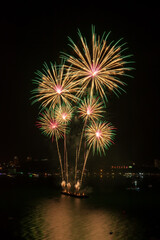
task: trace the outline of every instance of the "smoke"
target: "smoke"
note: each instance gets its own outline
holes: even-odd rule
[[[93,188],[88,186],[86,186],[86,187],[81,189],[80,192],[84,192],[86,194],[91,194],[93,192]]]

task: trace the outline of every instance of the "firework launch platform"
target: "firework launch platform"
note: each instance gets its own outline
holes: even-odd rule
[[[71,197],[80,198],[87,198],[90,196],[83,194],[85,193],[74,193],[68,192],[64,190],[65,191],[61,191],[61,194],[66,195]]]

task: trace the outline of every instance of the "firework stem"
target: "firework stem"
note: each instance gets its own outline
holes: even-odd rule
[[[82,184],[83,177],[86,164],[89,154],[91,146],[90,146],[86,153],[84,161],[83,168],[80,181],[80,184]]]
[[[61,155],[59,149],[58,141],[57,136],[55,136],[56,140],[57,150],[59,158],[60,165],[61,169],[61,173],[62,181],[64,177],[63,176],[63,171],[62,162]]]

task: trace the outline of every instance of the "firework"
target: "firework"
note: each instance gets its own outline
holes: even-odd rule
[[[99,100],[94,98],[86,98],[82,101],[81,105],[78,109],[79,113],[80,113],[80,117],[83,118],[84,122],[83,128],[81,134],[79,146],[78,151],[76,155],[76,160],[75,165],[76,163],[76,170],[77,168],[77,164],[79,160],[80,152],[81,150],[82,140],[84,133],[88,118],[89,119],[93,121],[97,120],[101,117],[102,117],[101,113],[105,111],[102,110],[103,106],[102,102],[99,102]],[[76,173],[75,175],[75,182],[76,180]]]
[[[70,37],[69,39],[71,48],[73,49],[73,55],[63,53],[63,63],[59,66],[51,64],[49,68],[45,62],[42,71],[37,71],[35,80],[33,81],[36,85],[36,88],[32,91],[33,97],[33,103],[40,102],[42,107],[38,120],[37,125],[44,134],[56,140],[57,149],[59,158],[62,178],[61,184],[62,188],[69,192],[72,187],[75,187],[76,194],[80,190],[86,165],[91,149],[93,149],[93,154],[97,151],[101,156],[101,153],[105,153],[108,148],[114,143],[115,129],[109,122],[101,122],[100,119],[104,113],[103,108],[107,99],[106,90],[109,90],[113,92],[117,95],[123,91],[124,86],[126,83],[121,80],[121,76],[129,76],[127,72],[132,69],[129,64],[133,62],[128,60],[132,55],[125,55],[126,43],[121,43],[122,39],[116,42],[109,43],[108,39],[109,34],[104,33],[101,37],[95,34],[95,27],[92,26],[92,38],[89,45],[78,29],[78,33],[80,40],[80,46],[76,45]],[[67,138],[68,126],[71,121],[75,107],[72,107],[73,103],[80,103],[79,107],[76,108],[79,114],[81,119],[83,119],[83,125],[79,144],[76,148],[75,167],[75,182],[70,182],[68,171]],[[86,137],[84,152],[84,160],[81,175],[77,174],[77,167],[79,163],[81,147],[84,137]],[[64,170],[63,168],[61,156],[58,143],[58,139],[64,137]],[[82,100],[82,96],[89,96]],[[44,112],[41,111],[46,108]]]
[[[79,93],[80,97],[84,92],[87,87],[91,87],[90,93],[92,97],[94,93],[94,89],[99,93],[102,99],[105,97],[106,99],[105,93],[104,86],[111,90],[116,94],[120,92],[121,86],[126,84],[117,78],[122,75],[126,75],[125,72],[132,69],[126,64],[130,63],[125,60],[132,55],[124,56],[123,52],[127,48],[123,48],[126,43],[119,45],[121,39],[113,45],[113,42],[109,44],[107,43],[109,34],[103,34],[102,38],[96,36],[95,29],[92,25],[92,46],[90,50],[88,46],[86,40],[81,34],[79,30],[78,32],[82,46],[82,50],[75,44],[71,38],[69,38],[70,44],[76,56],[71,56],[63,52],[63,57],[66,58],[68,63],[71,64],[71,71],[73,76],[78,76],[81,86]]]
[[[61,187],[64,188],[65,188],[66,184],[65,180],[64,179],[61,183]]]
[[[73,107],[69,106],[71,105],[66,105],[62,104],[64,105],[60,105],[56,107],[55,112],[55,118],[60,122],[66,126],[71,120],[73,111]],[[66,132],[64,132],[64,175],[67,179],[67,183],[68,181],[68,162],[67,151],[66,136]]]
[[[34,96],[33,95],[32,99],[35,98],[36,99],[32,102],[34,103],[38,101],[40,101],[42,106],[44,108],[48,106],[54,109],[54,107],[58,104],[64,103],[67,105],[71,105],[71,101],[75,102],[79,99],[75,95],[75,94],[78,90],[79,89],[77,85],[78,83],[75,77],[71,76],[70,72],[70,68],[67,68],[67,71],[63,63],[62,65],[57,67],[56,64],[54,66],[51,62],[51,71],[50,69],[46,63],[44,63],[44,65],[43,72],[37,71],[36,74],[37,76],[35,80],[32,81],[39,86],[31,92]]]
[[[71,121],[72,116],[73,112],[73,110],[74,108],[69,105],[68,105],[62,104],[64,105],[60,105],[56,107],[55,112],[55,118],[60,122],[66,124]]]
[[[80,185],[82,184],[83,177],[85,168],[89,154],[91,147],[93,147],[93,153],[95,152],[95,148],[101,155],[101,150],[105,155],[105,149],[109,149],[108,148],[112,143],[113,145],[113,140],[115,133],[115,128],[109,123],[105,123],[107,122],[101,123],[102,122],[97,123],[93,122],[86,130],[86,134],[87,142],[89,146],[85,156],[82,172],[81,174]]]
[[[67,187],[68,191],[69,191],[71,187],[71,183],[69,183],[71,182],[67,183]]]
[[[40,129],[44,135],[46,135],[52,138],[53,141],[54,136],[58,139],[62,137],[63,137],[64,133],[66,130],[66,126],[56,119],[55,119],[54,115],[54,111],[52,110],[47,109],[42,113],[40,113],[37,124],[36,124],[39,129],[40,127]]]
[[[54,118],[54,112],[55,111],[46,109],[43,114],[41,113],[38,119],[37,126],[38,127],[41,129],[42,133],[52,138],[52,142],[54,137],[55,137],[56,141],[57,148],[60,165],[61,169],[61,173],[62,179],[63,181],[63,169],[61,156],[58,143],[58,139],[64,135],[64,132],[66,132],[66,126]]]
[[[93,154],[97,148],[97,153],[98,151],[101,155],[101,150],[105,155],[105,149],[109,149],[108,148],[112,143],[113,145],[113,141],[115,134],[115,129],[111,124],[111,123],[104,122],[104,123],[99,122],[97,123],[93,122],[86,130],[86,134],[87,142],[89,146],[89,147],[93,147]]]
[[[82,101],[81,105],[78,110],[80,114],[80,117],[84,119],[85,120],[89,119],[93,121],[98,120],[101,116],[102,118],[102,113],[105,112],[101,109],[103,108],[103,103],[101,102],[99,102],[99,100],[95,98],[86,98]]]
[[[78,180],[74,186],[76,191],[79,191],[80,189],[80,182]]]

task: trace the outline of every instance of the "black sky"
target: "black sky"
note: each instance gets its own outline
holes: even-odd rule
[[[158,5],[151,4],[145,5],[135,4],[129,0],[127,4],[121,3],[105,4],[101,3],[88,5],[84,3],[78,4],[75,0],[75,5],[68,2],[63,4],[62,0],[60,3],[56,3],[48,4],[46,1],[34,6],[31,2],[26,4],[18,5],[14,10],[10,6],[1,16],[0,26],[1,28],[1,105],[1,144],[0,159],[11,159],[15,155],[24,158],[29,155],[36,157],[43,157],[51,153],[51,145],[50,141],[43,137],[35,126],[38,112],[38,105],[31,106],[30,96],[30,91],[33,89],[32,80],[35,76],[34,73],[37,69],[41,69],[44,62],[59,62],[59,52],[63,51],[67,52],[71,51],[68,45],[67,35],[76,41],[78,41],[77,29],[79,28],[84,36],[89,40],[91,36],[91,24],[96,25],[96,32],[101,35],[105,31],[111,31],[110,40],[117,40],[123,37],[128,44],[129,52],[133,54],[134,66],[136,70],[132,72],[134,79],[125,79],[128,85],[126,88],[127,93],[121,95],[119,99],[113,96],[108,108],[109,120],[118,128],[117,132],[116,143],[108,153],[107,156],[109,162],[120,162],[120,163],[132,161],[144,163],[151,162],[156,158],[160,158],[160,123],[159,105],[160,101],[159,72],[159,57],[160,53],[159,36],[159,18]]]

